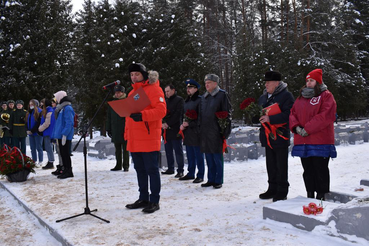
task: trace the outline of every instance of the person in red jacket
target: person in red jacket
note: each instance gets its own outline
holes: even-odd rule
[[[160,86],[158,78],[159,76],[156,71],[151,71],[147,72],[145,66],[139,63],[133,63],[128,68],[130,75],[133,89],[128,95],[134,94],[136,90],[142,87],[150,100],[150,105],[140,112],[131,114],[130,117],[126,117],[125,138],[127,141],[127,149],[131,154],[137,175],[140,195],[138,200],[131,204],[127,204],[125,208],[132,209],[143,208],[143,212],[148,213],[152,213],[159,210],[159,204],[161,184],[158,161],[159,157],[159,153],[161,146],[161,139],[162,119],[166,114],[166,104],[163,91]],[[150,195],[148,189],[149,185],[150,181]]]
[[[306,76],[306,85],[301,88],[300,93],[292,108],[289,120],[290,124],[290,130],[294,133],[294,146],[292,150],[292,156],[300,156],[304,171],[303,176],[304,181],[307,192],[307,197],[311,198],[315,198],[315,192],[317,192],[316,199],[321,200],[330,189],[330,178],[328,165],[329,159],[337,156],[336,150],[334,145],[335,141],[334,136],[334,122],[336,118],[336,102],[332,94],[322,80],[322,69],[315,69]]]

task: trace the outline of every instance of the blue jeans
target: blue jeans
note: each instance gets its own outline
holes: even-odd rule
[[[55,161],[52,145],[51,141],[50,136],[44,136],[43,138],[45,150],[47,152],[48,160],[48,161],[53,163]]]
[[[149,201],[153,203],[159,203],[160,198],[161,182],[159,170],[158,159],[159,151],[155,151],[153,152],[132,152],[131,155],[134,163],[134,167],[136,171],[139,189],[139,200]],[[151,193],[149,196],[149,181],[150,183],[150,189]]]
[[[186,151],[188,163],[188,176],[194,178],[195,176],[195,170],[197,165],[198,171],[197,176],[195,177],[203,179],[204,177],[204,168],[205,170],[204,163],[204,155],[200,150],[200,146],[187,146],[186,144]]]
[[[223,158],[223,154],[221,153],[205,153],[205,156],[208,168],[208,182],[219,184],[223,184],[224,168]]]
[[[31,151],[32,158],[34,161],[35,162],[39,161],[39,163],[42,163],[43,161],[43,154],[42,141],[43,137],[36,134],[34,135],[29,135],[29,139]],[[37,157],[37,152],[38,154],[38,160]]]
[[[174,171],[174,160],[173,149],[175,152],[176,160],[178,167],[177,172],[179,173],[183,173],[184,169],[184,159],[183,152],[182,139],[178,139],[180,140],[168,140],[166,144],[164,145],[167,159],[168,170],[170,171]]]
[[[26,154],[26,137],[13,137],[12,140],[13,146],[19,148],[23,154]]]

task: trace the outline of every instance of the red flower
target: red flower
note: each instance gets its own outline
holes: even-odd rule
[[[224,132],[224,131],[228,125],[229,121],[228,123],[227,117],[229,116],[229,113],[226,111],[218,111],[220,112],[215,112],[215,114],[218,119],[218,123],[221,129],[221,133],[223,136]]]
[[[187,110],[185,114],[185,118],[190,120],[194,120],[198,118],[198,114],[197,114],[196,110]]]
[[[229,115],[227,111],[220,111],[215,113],[217,118],[220,119],[226,119],[228,116]]]
[[[255,102],[255,99],[253,98],[246,98],[240,105],[240,109],[243,110],[249,106],[252,102]]]
[[[321,204],[321,206],[319,206],[312,202],[311,204],[310,202],[308,206],[303,206],[303,210],[304,214],[308,215],[313,214],[315,215],[320,214],[323,212],[323,208]]]
[[[319,206],[316,208],[316,210],[317,214],[321,214],[323,211],[323,207]]]
[[[303,206],[303,210],[304,214],[309,215],[310,215],[310,208],[307,206]]]
[[[314,203],[312,202],[311,203],[310,202],[308,206],[310,207],[308,208],[314,209],[318,206]]]
[[[11,149],[10,148],[6,146],[1,150],[0,167],[0,175],[7,175],[21,170],[25,168],[28,168],[31,172],[35,172],[33,168],[35,167],[35,164],[31,158],[23,154],[19,149],[15,147]]]

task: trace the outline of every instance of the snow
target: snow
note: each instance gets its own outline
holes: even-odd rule
[[[284,201],[274,203],[270,200],[259,200],[258,195],[267,189],[267,178],[264,157],[254,160],[225,163],[225,172],[224,184],[222,189],[204,188],[189,181],[180,181],[172,176],[161,175],[162,184],[160,210],[152,214],[144,214],[139,210],[127,210],[125,205],[138,199],[138,190],[135,170],[131,164],[129,172],[113,172],[109,171],[116,163],[112,156],[104,160],[88,157],[87,162],[88,169],[89,209],[99,209],[92,214],[111,221],[106,223],[90,215],[85,215],[57,223],[56,220],[82,213],[86,207],[84,177],[84,160],[82,152],[75,152],[72,158],[75,178],[60,180],[50,174],[50,170],[37,169],[37,173],[31,175],[28,181],[23,183],[9,183],[4,178],[0,180],[10,191],[69,242],[74,245],[326,245],[369,245],[369,241],[350,235],[343,235],[337,232],[333,221],[327,226],[318,226],[311,232],[298,229],[291,225],[270,220],[263,220],[262,210],[264,205],[283,207]],[[1,232],[0,245],[60,245],[55,239],[5,191],[0,188],[0,234]],[[345,191],[355,194],[355,189],[360,187],[364,188],[360,195],[368,195],[369,187],[360,186],[360,179],[369,179],[369,168],[367,164],[369,143],[356,145],[337,146],[339,157],[330,162],[331,191],[340,191],[343,186]],[[289,175],[290,189],[288,199],[306,195],[302,174],[300,159],[289,157]],[[286,208],[303,214],[301,204]],[[329,216],[330,208],[326,209],[320,217],[323,221]],[[103,136],[98,136],[91,141],[94,142]],[[44,152],[45,162],[47,157]]]

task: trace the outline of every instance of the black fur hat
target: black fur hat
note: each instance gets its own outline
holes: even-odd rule
[[[145,66],[143,64],[139,63],[133,63],[129,65],[128,69],[129,73],[134,72],[140,72],[143,76],[145,81],[146,80],[148,79],[148,73]]]
[[[265,81],[280,81],[282,80],[281,76],[282,77],[280,73],[277,71],[267,71],[265,74],[264,82]]]

